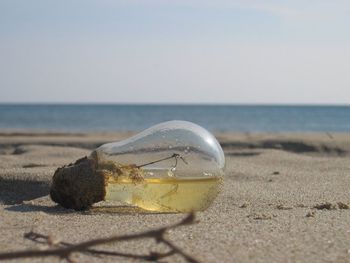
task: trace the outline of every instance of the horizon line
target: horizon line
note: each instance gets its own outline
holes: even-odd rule
[[[193,102],[191,103],[187,102],[181,103],[183,102],[162,103],[158,102],[150,103],[152,102],[0,102],[0,106],[268,106],[305,106],[315,107],[319,106],[340,107],[349,107],[350,103],[347,104],[343,103],[336,104],[338,103],[222,103],[200,102]]]

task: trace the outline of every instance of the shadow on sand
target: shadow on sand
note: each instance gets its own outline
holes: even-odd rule
[[[66,209],[58,205],[53,204],[52,206],[48,205],[44,205],[25,202],[48,195],[50,190],[50,184],[46,182],[30,180],[16,179],[11,180],[0,178],[0,202],[6,205],[13,205],[4,209],[8,211],[25,213],[28,212],[39,212],[39,211],[50,214],[62,214],[77,213],[89,215],[104,214],[117,214],[121,215],[140,214],[159,214],[159,212],[155,212],[149,211],[136,207],[124,205],[111,205],[105,206],[101,205],[97,205],[87,210],[81,211],[77,211],[70,209]]]
[[[30,180],[16,179],[12,179],[0,178],[0,202],[6,205],[20,204],[24,201],[26,201],[41,197],[49,194],[49,190],[50,186],[48,182]]]
[[[45,205],[27,204],[17,204],[19,205],[14,205],[10,207],[4,209],[8,211],[25,213],[30,212],[41,212],[58,215],[61,214],[69,214],[76,213],[84,215],[112,214],[124,215],[145,214],[169,214],[171,213],[159,212],[154,212],[141,209],[137,207],[120,205],[121,206],[101,206],[91,207],[90,209],[82,211],[76,211],[72,209],[66,209],[58,205],[49,206]]]
[[[50,214],[68,214],[75,213],[77,212],[71,209],[66,209],[58,205],[49,206],[45,205],[25,204],[17,204],[19,205],[14,205],[10,207],[5,208],[5,210],[15,212],[19,212],[23,213],[30,212],[42,212]]]

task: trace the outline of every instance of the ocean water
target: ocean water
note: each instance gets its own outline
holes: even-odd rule
[[[213,132],[350,132],[350,107],[344,106],[258,106],[224,105],[0,105],[0,129],[4,130],[26,130],[24,129],[58,132],[88,132],[138,131],[142,130],[160,122],[177,119],[195,122]]]

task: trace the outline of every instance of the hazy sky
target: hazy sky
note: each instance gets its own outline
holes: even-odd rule
[[[72,1],[0,0],[0,102],[45,102],[180,103],[309,103],[350,104],[350,1],[323,0],[307,1],[290,0],[282,1],[231,1],[217,0],[119,1],[115,0],[105,1]]]

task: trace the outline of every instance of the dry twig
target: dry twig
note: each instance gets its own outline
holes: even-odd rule
[[[113,236],[105,238],[95,239],[75,244],[64,242],[58,242],[54,248],[50,248],[46,250],[26,250],[3,253],[0,254],[0,260],[4,260],[24,258],[55,256],[64,259],[71,263],[71,259],[70,257],[74,252],[87,253],[94,255],[101,255],[116,256],[140,259],[149,260],[157,260],[176,254],[181,255],[187,262],[198,263],[199,261],[192,256],[186,253],[180,248],[170,241],[165,238],[166,231],[185,225],[193,224],[196,222],[194,214],[189,214],[186,218],[175,224],[165,227],[136,234]],[[169,251],[165,253],[158,253],[152,252],[148,255],[141,255],[124,253],[102,250],[93,249],[92,247],[120,241],[126,241],[140,239],[144,239],[147,238],[153,238],[158,243],[162,243],[169,247]],[[41,233],[30,232],[25,234],[24,237],[33,241],[54,245],[50,236],[39,234]]]

